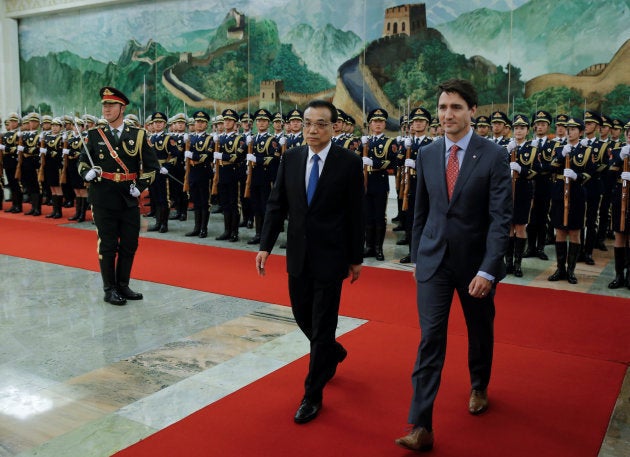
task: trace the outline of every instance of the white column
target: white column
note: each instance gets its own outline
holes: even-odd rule
[[[5,17],[4,7],[0,11],[0,116],[3,120],[8,113],[14,111],[21,107],[20,82],[19,59],[18,26],[17,20]]]

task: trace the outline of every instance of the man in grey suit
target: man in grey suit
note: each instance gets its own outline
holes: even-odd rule
[[[413,428],[409,434],[396,440],[396,444],[415,451],[432,450],[434,439],[432,421],[433,406],[438,390],[445,357],[448,319],[454,291],[459,295],[467,325],[469,341],[468,361],[472,388],[468,409],[471,414],[481,414],[488,407],[487,390],[490,378],[493,350],[494,297],[496,284],[505,276],[504,255],[508,244],[512,207],[510,170],[505,149],[473,133],[470,122],[477,109],[477,94],[471,83],[464,80],[449,80],[439,86],[438,116],[446,136],[419,150],[417,161],[417,186],[411,250],[412,262],[416,264],[417,302],[421,331],[421,340],[412,376],[413,396],[408,419]]]
[[[351,283],[358,279],[363,258],[364,226],[362,207],[364,195],[362,161],[358,155],[332,143],[332,124],[337,120],[337,109],[328,101],[316,100],[309,103],[304,113],[304,134],[307,145],[290,149],[282,156],[276,180],[267,204],[256,265],[260,276],[264,275],[265,264],[288,214],[286,256],[290,302],[295,320],[310,342],[310,358],[309,371],[305,381],[305,394],[294,418],[296,423],[303,424],[315,418],[321,410],[324,386],[334,376],[338,364],[345,359],[347,352],[335,339],[342,282],[349,275]]]

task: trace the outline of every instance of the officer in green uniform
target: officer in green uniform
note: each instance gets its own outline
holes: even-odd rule
[[[127,300],[138,300],[143,298],[142,294],[135,292],[129,288],[130,273],[137,248],[140,228],[140,216],[138,197],[154,180],[160,166],[156,157],[146,138],[144,130],[124,125],[123,120],[124,111],[129,102],[128,98],[120,91],[112,87],[103,87],[100,91],[103,117],[108,121],[107,127],[94,129],[88,132],[87,144],[80,157],[78,168],[80,174],[89,184],[88,200],[91,204],[94,221],[97,229],[99,262],[105,294],[104,300],[114,305],[124,305]]]

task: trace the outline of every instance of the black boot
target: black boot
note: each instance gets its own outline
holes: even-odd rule
[[[556,250],[557,266],[556,271],[552,275],[548,277],[548,281],[557,281],[567,279],[566,260],[567,262],[567,242],[556,242],[555,245]]]
[[[374,246],[375,238],[375,229],[373,225],[368,225],[365,229],[365,243],[366,243],[363,255],[365,257],[375,257],[375,250]]]
[[[70,221],[74,221],[78,220],[80,212],[81,203],[82,199],[79,197],[75,197],[75,214],[67,219]]]
[[[525,247],[526,239],[524,238],[520,238],[516,237],[514,243],[514,277],[522,277],[523,273],[521,268],[521,264],[523,256],[523,252]]]
[[[410,241],[411,236],[411,232],[407,230],[408,231],[405,231],[403,238],[396,242],[396,245],[408,245]]]
[[[573,243],[569,242],[569,246],[567,260],[567,279],[570,284],[577,284],[578,281],[575,275],[575,269],[577,261],[578,256],[580,251],[580,243]]]
[[[537,236],[537,249],[536,254],[540,260],[549,260],[549,258],[544,251],[546,234],[546,225],[542,225],[544,226],[539,229]]]
[[[76,219],[78,223],[83,222],[86,220],[87,202],[87,198],[85,197],[79,197],[76,199],[80,202],[78,218]]]
[[[513,261],[514,259],[514,255],[515,237],[509,237],[508,247],[505,256],[506,270],[506,274],[514,274],[514,265]]]
[[[584,262],[588,265],[595,265],[594,258],[593,260],[592,254],[594,247],[596,239],[596,234],[594,230],[588,229],[586,239],[584,245]]]
[[[111,256],[106,256],[99,260],[100,269],[103,283],[103,287],[105,294],[103,300],[111,304],[120,306],[126,304],[126,299],[120,295],[116,287],[116,281],[115,258]]]
[[[377,261],[383,261],[385,260],[383,251],[383,247],[386,229],[386,226],[379,226],[375,228],[375,257]]]
[[[166,212],[166,208],[160,207],[156,207],[154,211],[155,213],[155,220],[156,218],[154,225],[148,227],[147,231],[152,232],[159,231],[162,221],[162,217]]]
[[[143,295],[134,291],[129,288],[130,275],[134,258],[131,256],[119,255],[116,264],[116,288],[121,296],[129,300],[139,300],[143,299]]]
[[[25,215],[40,216],[41,214],[41,195],[38,193],[31,193],[30,196],[31,209],[28,212],[24,213]]]
[[[201,220],[200,225],[199,238],[205,238],[207,237],[207,233],[209,217],[209,211],[208,207],[207,207],[200,209],[200,218]]]
[[[247,244],[252,245],[256,245],[260,244],[260,237],[262,229],[262,225],[263,217],[261,216],[254,216],[255,231],[255,235],[254,236],[251,240],[247,242]]]
[[[240,216],[237,208],[232,214],[230,228],[231,226],[230,232],[230,236],[229,241],[232,242],[238,242],[239,240],[239,220]]]
[[[179,220],[182,221],[186,221],[187,219],[188,205],[189,202],[187,194],[184,192],[181,197],[180,202],[180,206],[178,210],[179,216]]]
[[[615,278],[608,285],[608,289],[617,289],[623,287],[625,284],[625,278],[624,271],[625,273],[626,251],[626,247],[614,247],[615,273]]]
[[[223,211],[224,225],[224,232],[220,235],[215,238],[215,239],[220,241],[227,240],[230,238],[230,232],[231,214],[224,212]]]
[[[194,225],[193,230],[185,234],[186,238],[187,237],[199,236],[201,227],[201,210],[195,208],[194,213]]]
[[[61,197],[57,195],[53,195],[51,196],[52,206],[52,212],[46,216],[44,217],[48,218],[52,218],[57,219],[62,217],[61,214],[61,200],[60,202]]]
[[[168,208],[166,207],[162,207],[162,211],[159,219],[156,219],[161,221],[160,226],[158,232],[161,233],[167,233],[168,231],[168,220],[169,222],[168,213]]]

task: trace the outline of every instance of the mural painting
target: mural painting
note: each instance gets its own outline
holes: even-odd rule
[[[37,110],[43,114],[100,113],[96,88],[110,84],[126,92],[132,101],[129,111],[143,117],[158,109],[173,114],[203,107],[212,115],[230,106],[241,112],[261,107],[284,112],[315,97],[329,99],[357,119],[376,106],[389,110],[388,130],[397,131],[399,117],[415,106],[435,107],[437,82],[456,76],[474,81],[480,95],[480,115],[497,109],[528,114],[540,109],[580,116],[587,107],[624,120],[630,119],[630,30],[626,25],[630,9],[629,0],[611,0],[604,5],[586,0],[441,1],[407,4],[389,0],[347,0],[306,2],[237,0],[167,1],[125,3],[114,8],[80,10],[47,17],[21,19],[19,27],[22,112]],[[575,24],[589,24],[582,29]]]

